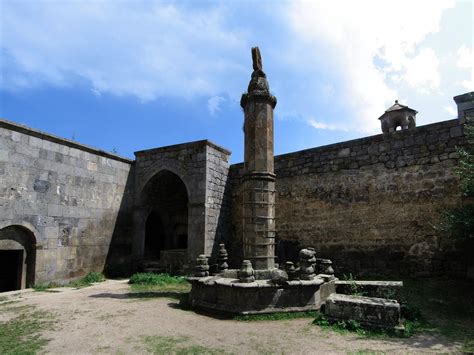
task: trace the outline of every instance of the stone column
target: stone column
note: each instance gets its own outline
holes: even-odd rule
[[[273,129],[273,110],[276,104],[276,99],[270,92],[266,76],[262,69],[262,63],[259,48],[252,48],[253,71],[248,88],[248,92],[242,95],[241,102],[245,117],[244,121],[245,143],[245,161],[242,191],[243,195],[243,237],[244,259],[249,259],[256,270],[273,269],[275,264],[275,189]]]

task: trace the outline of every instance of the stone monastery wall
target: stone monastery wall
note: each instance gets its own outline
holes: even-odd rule
[[[439,222],[443,209],[459,202],[458,179],[453,170],[459,157],[455,147],[465,144],[463,128],[457,119],[418,127],[413,131],[402,131],[384,135],[378,135],[282,155],[275,157],[276,189],[276,221],[279,261],[297,260],[297,252],[301,247],[314,246],[318,252],[318,257],[329,258],[333,260],[337,274],[348,273],[397,273],[415,276],[426,276],[445,272],[464,277],[470,257],[454,249],[454,241],[445,238],[434,228]],[[236,244],[232,248],[238,254],[241,237],[241,195],[239,189],[239,178],[242,174],[243,164],[231,165],[233,233]]]
[[[13,268],[23,263],[22,274],[14,281],[17,289],[49,282],[62,282],[85,275],[90,271],[105,271],[110,275],[127,274],[146,257],[146,222],[151,210],[161,211],[164,194],[179,181],[185,184],[188,196],[182,207],[188,210],[187,245],[181,267],[188,270],[196,256],[203,253],[211,257],[210,263],[214,264],[219,242],[224,242],[229,252],[229,265],[238,268],[242,259],[242,205],[241,180],[243,164],[228,165],[230,152],[208,141],[200,141],[136,152],[136,162],[0,119],[0,267]],[[473,269],[473,261],[466,248],[445,237],[435,228],[444,209],[461,201],[458,189],[458,176],[453,172],[459,158],[456,148],[465,144],[463,125],[457,120],[450,120],[399,132],[369,137],[287,154],[275,157],[276,189],[276,221],[278,262],[296,259],[300,247],[315,246],[319,257],[332,259],[337,276],[344,273],[401,274],[415,276],[446,274],[464,277]],[[175,258],[176,253],[164,253],[162,257]]]
[[[115,227],[120,208],[127,200],[124,196],[132,161],[70,141],[2,120],[0,126],[0,229],[7,232],[9,226],[23,228],[34,236],[31,241],[36,252],[33,264],[35,277],[30,282],[37,284],[55,281],[61,281],[84,275],[90,271],[103,271],[112,238],[117,239],[127,230]],[[131,253],[131,249],[119,251],[123,258]],[[0,230],[0,241],[3,237]]]

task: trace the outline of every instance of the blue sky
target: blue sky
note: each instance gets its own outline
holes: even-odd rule
[[[133,151],[207,138],[233,151],[232,162],[243,161],[242,111],[239,105],[240,96],[246,89],[251,73],[250,47],[259,45],[271,90],[278,100],[275,112],[275,152],[279,154],[380,133],[378,116],[397,99],[418,111],[418,125],[454,118],[456,114],[453,96],[474,90],[473,67],[473,1],[428,1],[348,1],[127,1],[123,0],[107,1],[44,1],[0,0],[0,117],[102,149],[133,158]]]

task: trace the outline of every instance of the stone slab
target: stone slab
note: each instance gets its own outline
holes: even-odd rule
[[[344,321],[353,320],[358,322],[364,326],[378,328],[394,328],[400,325],[400,304],[395,300],[391,300],[379,298],[338,294],[334,293],[327,298],[324,309],[325,316],[331,321]]]
[[[336,292],[339,294],[350,294],[356,292],[368,297],[374,297],[401,300],[401,292],[403,285],[403,281],[355,281],[337,280],[335,286],[336,284]]]

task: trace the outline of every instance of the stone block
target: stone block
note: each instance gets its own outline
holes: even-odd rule
[[[335,284],[336,288],[336,292],[339,294],[352,294],[355,289],[358,293],[362,293],[364,296],[401,300],[401,292],[403,285],[403,281],[357,281],[337,280]],[[393,252],[391,257],[401,259],[403,258],[403,253],[399,253],[395,256]]]
[[[337,294],[331,294],[326,301],[324,309],[325,316],[332,322],[354,320],[362,325],[367,327],[380,328],[394,328],[400,325],[400,304],[395,300],[347,295]]]
[[[26,136],[21,133],[14,131],[12,131],[11,134],[11,139],[15,142],[21,142]]]

